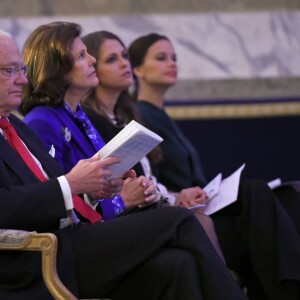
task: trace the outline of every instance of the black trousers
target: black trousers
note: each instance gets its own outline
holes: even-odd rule
[[[199,222],[190,211],[176,207],[167,207],[138,213],[121,217],[102,223],[84,226],[74,229],[67,229],[69,237],[73,242],[73,247],[77,281],[80,297],[110,297],[116,300],[157,300],[195,300],[199,299],[212,300],[226,300],[245,299],[245,296],[215,251]]]
[[[270,190],[264,181],[256,180],[241,182],[237,201],[212,216],[221,247],[225,257],[228,267],[238,272],[248,289],[248,298],[255,300],[261,299],[278,300],[287,299],[291,300],[300,299],[300,250],[299,227],[300,201],[299,194],[290,188],[280,188],[274,191]]]

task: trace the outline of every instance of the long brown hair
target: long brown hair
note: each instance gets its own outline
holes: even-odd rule
[[[82,30],[80,25],[75,23],[63,22],[54,22],[49,24],[40,26],[32,32],[24,44],[23,55],[24,63],[28,65],[28,83],[23,89],[22,98],[22,102],[19,108],[20,113],[25,115],[36,106],[49,104],[57,106],[63,104],[65,94],[69,86],[68,82],[63,77],[74,67],[74,61],[70,52],[70,47],[74,40],[80,36]]]
[[[120,93],[115,107],[114,112],[117,118],[118,123],[122,125],[129,123],[131,120],[135,120],[142,124],[142,120],[134,101],[127,89]],[[120,38],[116,35],[110,32],[106,31],[97,31],[82,37],[82,40],[86,46],[88,53],[95,57],[97,62],[95,63],[97,64],[99,57],[99,51],[103,43],[107,40],[116,40],[126,49],[125,45]],[[82,106],[90,109],[105,117],[108,121],[112,123],[112,122],[107,116],[98,104],[95,98],[95,89],[92,89],[88,95],[81,100]],[[156,163],[162,160],[162,153],[160,147],[157,147],[151,151],[148,156],[152,162]]]
[[[140,121],[140,117],[137,110],[134,102],[129,94],[127,89],[120,93],[115,106],[114,111],[119,123],[123,124],[123,125],[128,123],[132,120]],[[96,58],[96,64],[98,63],[99,55],[99,51],[103,43],[107,40],[116,40],[126,49],[125,45],[120,38],[116,35],[110,32],[106,31],[97,31],[82,37],[82,42],[86,45],[88,53]],[[93,89],[80,101],[83,107],[89,108],[100,114],[109,120],[106,115],[98,104],[95,100],[95,89]]]

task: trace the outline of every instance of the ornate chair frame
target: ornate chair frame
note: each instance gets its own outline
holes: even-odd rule
[[[51,233],[41,233],[22,231],[18,230],[0,229],[0,250],[13,250],[18,251],[22,250],[29,251],[42,251],[42,271],[44,282],[50,293],[56,300],[75,300],[77,299],[63,284],[60,280],[57,274],[56,265],[57,243],[57,239],[55,235]]]

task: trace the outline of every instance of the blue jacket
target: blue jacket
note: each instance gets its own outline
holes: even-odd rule
[[[55,157],[63,168],[67,174],[77,163],[81,159],[86,159],[92,157],[96,152],[85,133],[81,131],[79,127],[74,122],[70,115],[65,110],[63,107],[53,107],[45,105],[36,107],[29,112],[24,119],[24,121],[39,137],[45,145],[49,152],[53,144],[55,151]]]

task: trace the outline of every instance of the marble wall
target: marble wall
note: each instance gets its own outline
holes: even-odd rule
[[[42,16],[67,15],[71,16],[76,15],[88,15],[92,14],[107,15],[126,15],[152,13],[160,14],[161,13],[169,13],[214,12],[236,12],[294,10],[300,9],[300,2],[297,0],[210,0],[150,0],[84,0],[4,0],[0,0],[0,17],[23,16]]]
[[[75,5],[70,6],[68,1],[31,1],[32,6],[26,10],[25,6],[28,1],[22,0],[15,6],[12,14],[10,2],[1,0],[1,7],[0,28],[10,31],[14,35],[21,49],[25,40],[32,30],[39,25],[53,21],[60,20],[76,22],[82,24],[85,34],[97,30],[109,30],[119,35],[123,40],[127,44],[140,35],[155,31],[167,35],[173,43],[177,52],[179,69],[179,80],[178,85],[170,90],[167,98],[171,101],[233,100],[250,99],[261,100],[278,98],[287,101],[293,100],[293,112],[300,113],[300,108],[295,109],[295,99],[300,98],[300,34],[298,29],[300,25],[300,2],[296,0],[248,1],[204,1],[199,5],[200,1],[176,1],[176,5],[171,5],[172,1],[148,1],[71,1]],[[77,14],[70,14],[76,10]],[[138,13],[143,10],[143,14]]]

